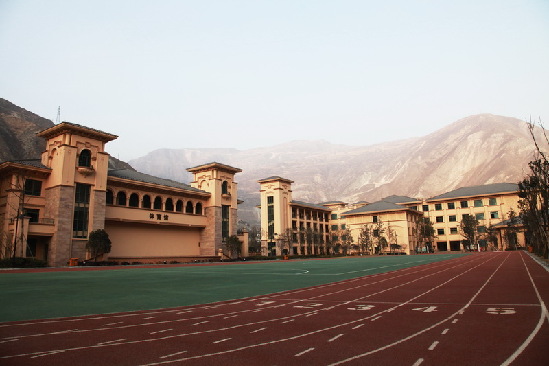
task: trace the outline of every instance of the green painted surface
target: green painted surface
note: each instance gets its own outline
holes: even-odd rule
[[[90,271],[79,270],[58,272],[12,273],[5,271],[0,272],[0,291],[2,298],[0,305],[0,322],[73,316],[165,308],[207,303],[273,293],[405,268],[459,257],[465,254],[440,254],[436,255],[364,257],[341,258],[324,260],[299,260],[264,262],[251,262],[225,265],[168,267],[138,268],[125,267],[121,269]]]

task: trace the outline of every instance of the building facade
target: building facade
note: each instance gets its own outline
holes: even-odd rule
[[[40,160],[26,160],[0,163],[0,231],[1,257],[32,257],[46,261],[53,266],[66,265],[70,258],[89,259],[86,244],[90,232],[105,228],[112,242],[111,252],[103,256],[103,260],[127,262],[189,261],[199,259],[218,259],[223,249],[223,240],[237,233],[237,184],[233,178],[241,169],[218,163],[210,163],[187,169],[195,177],[190,185],[152,176],[131,170],[109,170],[105,145],[118,136],[75,124],[64,122],[38,133],[46,140],[46,148]]]
[[[291,180],[274,176],[260,180],[262,242],[263,254],[274,255],[286,254],[297,255],[335,252],[358,253],[394,253],[413,254],[428,248],[439,251],[485,250],[489,248],[503,250],[511,244],[505,242],[511,240],[515,246],[525,246],[524,230],[521,226],[514,228],[516,235],[514,239],[504,233],[510,226],[507,220],[513,212],[518,213],[518,185],[511,183],[500,183],[460,188],[426,200],[394,195],[372,203],[362,202],[350,204],[340,201],[334,201],[317,204],[294,201],[292,197]],[[478,243],[469,244],[465,240],[460,227],[461,222],[466,215],[474,216],[478,221]],[[419,231],[424,219],[430,220],[434,229],[433,243],[422,242]],[[310,242],[313,249],[309,249]]]

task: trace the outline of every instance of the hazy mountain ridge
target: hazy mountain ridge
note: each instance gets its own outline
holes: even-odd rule
[[[243,172],[237,175],[241,198],[247,201],[242,207],[243,216],[247,217],[253,206],[259,203],[258,180],[273,175],[277,175],[293,180],[294,199],[312,202],[339,200],[351,202],[362,200],[373,201],[392,194],[426,198],[464,186],[502,182],[517,182],[523,177],[526,164],[533,158],[533,145],[525,122],[512,118],[487,114],[482,114],[463,118],[426,136],[368,146],[359,147],[331,144],[325,141],[294,141],[279,145],[246,150],[226,149],[197,149],[157,150],[129,162],[138,170],[172,179],[188,181],[191,176],[185,171],[187,167],[213,161],[218,161],[241,168]]]

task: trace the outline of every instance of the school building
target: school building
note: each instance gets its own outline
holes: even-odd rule
[[[237,210],[238,200],[235,176],[241,169],[215,162],[187,169],[195,177],[189,185],[129,170],[108,168],[109,156],[104,146],[118,136],[72,123],[64,122],[37,133],[47,143],[40,159],[2,162],[0,166],[0,257],[32,257],[45,260],[52,266],[64,266],[71,258],[90,259],[85,247],[90,231],[105,229],[112,242],[111,252],[99,259],[110,261],[152,263],[170,261],[218,260],[223,253],[223,243],[229,236],[237,234]]]

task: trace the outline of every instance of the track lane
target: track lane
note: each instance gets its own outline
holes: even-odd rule
[[[2,364],[42,365],[49,364],[63,365],[75,360],[82,364],[108,363],[121,365],[156,364],[172,364],[185,361],[189,364],[241,364],[243,359],[250,364],[329,364],[378,349],[384,348],[369,355],[345,362],[347,364],[364,364],[364,360],[384,362],[411,365],[421,358],[418,349],[428,350],[427,355],[445,354],[456,344],[444,345],[445,340],[463,333],[453,321],[458,312],[487,279],[487,274],[494,273],[495,267],[503,263],[506,254],[469,256],[446,262],[442,265],[433,264],[302,289],[237,301],[164,310],[79,318],[45,322],[19,322],[0,328],[3,340],[9,340],[4,335],[10,333],[21,340],[0,344],[0,354],[13,356],[27,352],[25,356],[0,358]],[[475,304],[471,304],[461,316],[474,313]],[[462,321],[463,327],[469,332],[474,328]],[[432,339],[436,333],[441,338],[436,345]],[[42,333],[46,329],[53,330],[50,334]],[[424,357],[422,363],[428,364],[428,359]],[[427,311],[434,306],[436,311]]]

